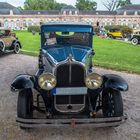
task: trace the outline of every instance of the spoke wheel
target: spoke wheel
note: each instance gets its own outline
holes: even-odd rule
[[[118,117],[123,116],[123,103],[121,93],[119,91],[109,90],[110,91],[106,91],[102,93],[102,108],[103,116],[106,117]]]
[[[5,48],[2,42],[0,42],[0,51],[3,52],[5,51]]]
[[[17,55],[20,51],[20,47],[19,43],[16,43],[14,47],[14,51]]]
[[[133,38],[131,42],[132,42],[133,45],[137,45],[138,43],[138,39],[137,38]]]
[[[111,39],[114,39],[114,37],[110,34],[108,37]]]

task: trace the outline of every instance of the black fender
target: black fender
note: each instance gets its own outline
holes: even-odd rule
[[[103,76],[104,80],[104,88],[107,89],[111,89],[121,91],[127,91],[128,89],[128,83],[120,76],[112,74],[107,74]]]
[[[20,42],[18,41],[20,40],[14,40],[12,43],[13,48],[16,44],[17,42],[20,46],[21,49],[22,47],[22,46]]]
[[[19,75],[15,78],[11,84],[11,91],[15,92],[18,91],[25,89],[34,88],[34,84],[35,80],[34,82],[34,77],[30,75],[24,75],[26,74],[22,75]]]

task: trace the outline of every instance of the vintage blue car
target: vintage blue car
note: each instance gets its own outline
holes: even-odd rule
[[[126,81],[119,76],[110,74],[105,75],[101,75],[94,72],[92,59],[94,55],[93,44],[93,28],[90,24],[68,23],[48,23],[41,26],[41,45],[39,57],[39,69],[35,75],[18,75],[15,79],[11,85],[11,91],[19,92],[18,96],[17,111],[17,122],[20,124],[21,128],[25,128],[49,126],[56,126],[54,127],[67,126],[77,127],[88,126],[98,127],[113,126],[117,126],[125,121],[126,117],[123,113],[123,104],[122,97],[120,91],[128,91],[128,85]]]

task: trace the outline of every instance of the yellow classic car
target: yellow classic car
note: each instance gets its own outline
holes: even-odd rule
[[[19,52],[21,48],[21,45],[17,38],[16,39],[16,34],[11,32],[11,30],[10,29],[0,28],[0,52],[11,52],[12,51],[16,53],[20,53]]]
[[[112,39],[119,38],[123,38],[123,36],[120,30],[116,29],[110,29],[108,33],[107,34],[109,38],[114,38]]]

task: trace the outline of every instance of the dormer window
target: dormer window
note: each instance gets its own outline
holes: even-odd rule
[[[138,11],[135,11],[135,15],[138,15]]]
[[[70,15],[72,15],[72,11],[70,9],[69,14]]]
[[[13,10],[10,10],[10,15],[13,15]]]
[[[124,11],[124,15],[127,15],[126,11]]]
[[[78,13],[78,11],[75,11],[75,15],[79,14]]]
[[[63,14],[66,15],[66,11],[63,11]]]

